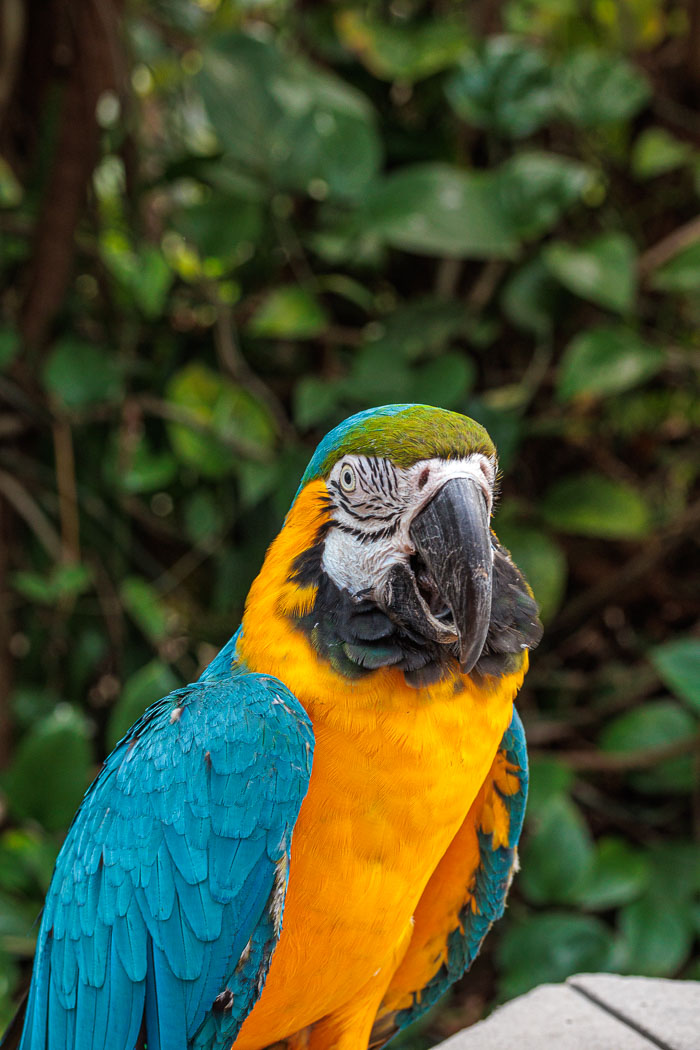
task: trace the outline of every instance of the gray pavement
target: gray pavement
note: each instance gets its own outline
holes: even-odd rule
[[[439,1050],[546,1050],[550,1047],[560,1050],[700,1050],[700,982],[657,979],[599,974],[582,974],[570,978],[565,984],[541,986],[501,1007],[491,1017],[452,1037],[440,1045]]]

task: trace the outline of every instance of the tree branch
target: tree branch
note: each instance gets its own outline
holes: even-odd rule
[[[700,749],[700,733],[691,737],[654,747],[625,752],[605,752],[594,750],[551,751],[533,752],[533,757],[556,757],[574,770],[580,772],[600,772],[618,773],[651,768],[666,760],[683,756]]]

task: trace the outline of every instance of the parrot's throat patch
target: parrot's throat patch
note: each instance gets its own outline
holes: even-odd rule
[[[314,604],[307,612],[290,614],[291,623],[306,634],[317,653],[329,662],[336,672],[346,678],[357,679],[383,667],[395,667],[403,672],[408,685],[417,689],[459,674],[457,644],[441,644],[421,631],[420,624],[414,621],[408,624],[370,599],[359,599],[335,584],[322,567],[323,544],[331,523],[326,521],[318,532],[315,543],[295,560],[288,582],[317,589]],[[494,555],[491,621],[483,650],[470,676],[474,681],[511,675],[522,667],[526,650],[537,646],[543,630],[537,616],[537,606],[523,577],[511,560],[509,554],[493,537]]]

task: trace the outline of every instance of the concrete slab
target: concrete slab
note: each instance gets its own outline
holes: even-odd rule
[[[655,1041],[666,1050],[698,1050],[700,1046],[700,981],[677,981],[658,978],[626,977],[603,974],[583,974],[570,978],[567,983],[612,1014]]]
[[[573,987],[564,984],[541,986],[498,1009],[491,1017],[456,1035],[441,1044],[439,1050],[560,1050],[658,1050],[658,1044],[651,1041],[599,1006]]]

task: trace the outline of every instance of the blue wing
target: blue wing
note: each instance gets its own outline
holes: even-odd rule
[[[414,933],[407,955],[393,980],[378,1014],[369,1047],[380,1047],[402,1029],[422,1016],[472,964],[491,925],[503,915],[508,891],[517,862],[517,847],[522,828],[527,795],[528,767],[525,734],[516,710],[503,737],[490,773],[462,828],[428,884],[416,911]]]
[[[280,930],[292,831],[309,782],[313,743],[311,723],[295,697],[277,679],[263,674],[210,675],[152,705],[114,750],[85,797],[59,855],[41,924],[20,1050],[130,1050],[145,1043],[152,1050],[227,1050],[259,995]]]

